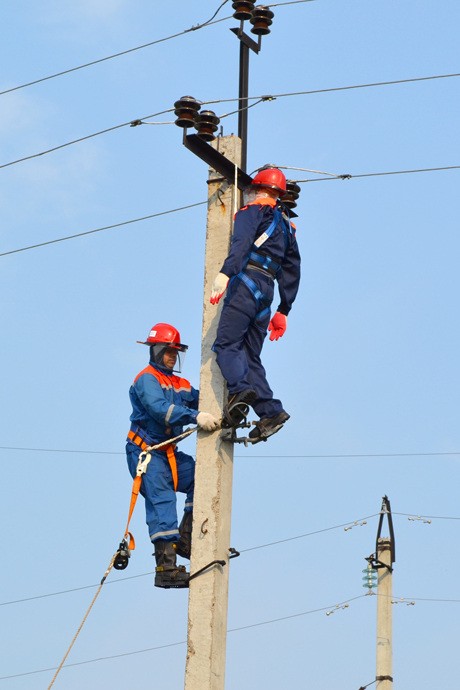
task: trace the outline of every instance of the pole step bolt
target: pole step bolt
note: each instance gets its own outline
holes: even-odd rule
[[[194,127],[201,105],[193,96],[185,96],[174,103],[174,112],[177,117],[175,124],[182,128]]]
[[[232,3],[232,6],[235,11],[233,17],[240,20],[246,20],[251,19],[254,6],[254,1],[250,0],[237,0]]]
[[[268,28],[272,24],[272,20],[275,14],[265,6],[259,5],[254,8],[250,22],[254,26],[250,29],[252,33],[260,36],[269,34],[271,30]]]
[[[194,124],[198,134],[203,140],[209,142],[215,139],[214,133],[218,128],[220,119],[213,111],[205,110],[200,112]]]

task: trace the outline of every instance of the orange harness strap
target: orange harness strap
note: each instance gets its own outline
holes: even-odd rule
[[[128,546],[129,550],[135,550],[135,541],[133,536],[129,531],[129,524],[140,492],[142,481],[142,475],[146,470],[149,461],[144,460],[144,468],[135,476],[133,483],[127,522],[125,530],[125,539],[129,538]],[[176,444],[170,444],[160,449],[167,453],[166,454],[172,475],[174,491],[177,491],[178,481],[177,463],[175,454]],[[138,441],[133,439],[135,443]],[[143,445],[147,448],[147,444]]]
[[[128,433],[128,439],[141,448],[142,451],[146,451],[145,450],[148,446],[148,444],[143,441],[140,437],[131,430]]]
[[[128,531],[130,522],[137,500],[140,490],[142,479],[142,475],[139,475],[134,478],[132,489],[131,498],[129,509],[127,522],[125,530],[125,538],[129,536],[129,541],[128,546],[129,550],[135,550],[135,541],[133,535]]]
[[[176,444],[171,444],[162,450],[165,450],[170,467],[172,475],[173,481],[174,491],[177,491],[178,481],[177,461],[176,460],[175,452]]]

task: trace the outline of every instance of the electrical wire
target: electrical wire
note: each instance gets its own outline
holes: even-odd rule
[[[225,5],[228,0],[224,0],[215,12],[210,19],[200,24],[195,25],[178,33],[146,43],[105,57],[91,61],[75,67],[62,71],[0,91],[0,96],[65,75],[69,74],[100,63],[135,52],[148,47],[177,38],[194,31],[232,19],[233,15],[228,16],[214,21],[212,21],[217,15],[221,8]],[[275,3],[266,7],[275,7],[316,1],[314,0],[291,0],[287,2]]]
[[[173,111],[174,107],[151,115],[126,122],[110,127],[88,135],[83,136],[65,143],[53,147],[49,149],[14,160],[0,165],[0,169],[6,168],[28,160],[34,159],[67,147],[116,130],[128,126],[133,127],[142,124],[148,124],[143,122],[144,120]]]
[[[261,99],[274,100],[278,98],[290,97],[308,95],[358,89],[369,88],[425,81],[460,77],[460,73],[450,73],[448,74],[432,75],[428,76],[385,81],[369,83],[350,85],[339,87],[332,87],[321,89],[274,94],[266,94],[254,96],[248,96],[245,100],[257,100]],[[203,104],[209,105],[213,104],[229,102],[234,102],[243,99],[239,98],[222,99],[203,101]]]
[[[138,222],[148,219],[207,204],[207,201],[195,203],[169,210],[118,223],[71,235],[11,250],[4,252],[0,252],[0,257],[13,254],[80,237]],[[453,170],[460,169],[460,165],[449,166],[430,168],[396,171],[369,173],[359,174],[355,175],[347,174],[336,177],[331,177],[301,180],[295,180],[299,184],[311,182],[340,179],[346,179],[372,177],[402,174]],[[327,456],[319,455],[314,455],[310,456],[290,456],[293,457],[347,457],[340,455],[331,455]],[[371,457],[368,455],[350,455],[350,457]],[[389,454],[377,454],[376,457],[387,457]],[[398,455],[415,455],[413,454],[395,454]],[[439,455],[442,453],[434,453],[434,455]],[[446,453],[456,455],[459,453]]]
[[[401,457],[422,457],[426,456],[431,457],[436,456],[460,456],[460,451],[445,452],[441,451],[442,452],[386,453],[348,454],[330,454],[300,455],[284,455],[276,454],[270,455],[266,454],[262,455],[252,455],[251,459],[277,458],[290,459],[325,459],[344,458]],[[66,449],[22,447],[0,446],[0,450],[8,450],[32,452],[67,453],[81,454],[126,455],[121,451],[104,451],[84,450]],[[246,457],[248,455],[234,455],[239,458]],[[200,202],[203,204],[208,202]]]
[[[241,112],[250,108],[262,102],[275,100],[282,97],[293,97],[301,95],[307,95],[353,89],[373,87],[388,85],[422,81],[460,76],[460,73],[456,74],[451,74],[439,75],[400,80],[348,86],[317,90],[296,92],[273,95],[265,95],[254,97],[247,97],[246,101],[255,100],[258,102],[224,115],[222,117]],[[105,129],[70,141],[43,151],[16,159],[0,165],[0,170],[35,158],[40,157],[64,148],[127,126],[132,127],[143,124],[173,124],[171,123],[147,123],[143,121],[165,113],[172,112],[175,108],[170,108],[157,113],[129,121]],[[201,105],[206,105],[239,101],[241,98],[232,98],[207,101],[200,101]]]
[[[118,57],[123,56],[160,43],[168,41],[194,31],[228,20],[231,16],[212,21],[222,7],[228,1],[225,0],[211,18],[207,21],[201,24],[196,25],[175,34],[149,42],[108,56],[85,63],[81,65],[46,76],[2,91],[0,91],[0,96],[9,93],[59,77]]]
[[[361,524],[365,521],[376,517],[382,513],[375,513],[357,519],[329,527],[271,542],[254,546],[239,550],[240,553],[246,553],[257,550],[320,534],[339,529]],[[98,587],[98,584],[93,584],[45,594],[8,601],[1,602],[0,606],[5,606],[62,595],[93,588]],[[152,571],[132,576],[120,577],[115,580],[109,581],[105,584],[117,584],[121,582],[148,576],[152,574]],[[417,517],[433,519],[459,521],[460,517],[449,516],[420,515]],[[405,516],[413,518],[415,513],[392,512],[392,515]],[[447,601],[460,602],[460,600],[450,599],[443,600],[439,599],[419,599],[427,601]]]
[[[228,633],[236,632],[279,622],[324,611],[343,606],[360,599],[369,598],[367,594],[361,594],[338,603],[331,606],[322,607],[268,620],[233,628],[227,630]],[[96,662],[129,656],[186,644],[186,640],[167,644],[119,654],[96,658],[88,660],[66,664],[63,668],[73,667]],[[51,668],[41,669],[28,672],[0,677],[0,680],[4,680],[24,676],[53,671],[57,669],[53,667]]]
[[[430,519],[449,520],[453,520],[457,521],[460,520],[460,517],[446,516],[421,515],[417,515],[417,517]],[[392,510],[392,514],[395,515],[406,516],[412,518],[416,515],[415,513],[411,513],[393,512]]]
[[[336,604],[329,606],[312,609],[298,613],[233,628],[227,630],[228,633],[236,632],[279,622],[324,611],[328,611],[345,606],[348,604],[361,599],[371,599],[367,593],[352,597]],[[68,668],[118,658],[159,650],[186,644],[186,640],[119,654],[106,656],[83,661],[66,664],[63,668]],[[456,599],[399,597],[401,601],[420,601],[440,603],[460,603],[460,599]],[[0,677],[0,681],[13,678],[53,671],[57,669],[55,666],[50,668],[42,669]],[[374,594],[374,596],[384,596],[382,595]],[[392,597],[392,599],[397,599],[398,597]]]
[[[355,174],[348,174],[338,175],[334,177],[312,178],[301,180],[295,180],[296,184],[308,183],[312,182],[336,180],[346,180],[360,178],[383,176],[429,172],[442,171],[460,169],[460,165],[455,165],[451,166],[447,166],[415,169],[369,173]]]
[[[105,226],[91,230],[55,239],[0,253],[0,257],[9,255],[21,252],[72,239],[120,227],[150,219],[184,210],[209,203],[207,201],[203,201],[172,209],[166,211],[160,212],[110,225]]]
[[[269,543],[247,548],[248,549],[240,549],[239,553],[243,553],[290,541],[315,535],[349,526],[380,515],[380,512],[375,514],[337,525],[310,532]],[[92,588],[100,586],[99,585],[89,585],[51,593],[4,602],[0,603],[1,606],[11,605],[44,598],[61,595]],[[117,578],[105,584],[114,584],[128,580],[147,576],[153,574],[150,572],[137,575]]]

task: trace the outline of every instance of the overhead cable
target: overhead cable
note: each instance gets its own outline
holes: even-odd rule
[[[290,541],[308,537],[330,531],[348,527],[377,516],[379,512],[356,520],[350,521],[333,526],[291,537],[273,542],[247,548],[248,549],[240,549],[240,553],[244,553]],[[88,585],[66,590],[14,600],[0,603],[0,606],[10,605],[55,596],[71,593],[91,588],[98,587],[98,585]],[[119,582],[146,576],[151,575],[150,571],[139,575],[124,577],[120,577],[105,584],[115,584]]]
[[[460,73],[443,74],[395,80],[360,84],[337,87],[331,87],[319,89],[273,94],[266,94],[254,96],[243,97],[203,101],[207,105],[244,100],[257,100],[261,99],[272,100],[279,98],[307,95],[312,95],[322,93],[377,87],[433,80],[460,77]]]
[[[295,455],[276,454],[252,455],[252,459],[272,458],[295,459],[320,459],[349,458],[392,457],[455,456],[460,456],[460,451],[445,452],[432,451],[434,452],[417,452],[407,453],[403,452],[397,453],[373,453],[359,454],[355,453],[349,454],[335,454]],[[0,450],[9,450],[33,452],[65,453],[84,454],[126,455],[121,451],[105,451],[85,450],[69,449],[43,448],[0,446]],[[235,457],[248,457],[245,455],[235,455]],[[203,204],[208,202],[200,202]]]
[[[105,226],[91,230],[39,243],[1,253],[0,252],[0,257],[52,244],[96,233],[110,229],[112,229],[143,221],[149,219],[173,213],[195,207],[209,203],[207,201],[203,201],[176,208],[161,212],[156,213],[110,225]]]
[[[146,43],[105,57],[91,61],[75,67],[65,70],[13,87],[0,91],[0,96],[12,92],[56,78],[62,76],[72,73],[97,64],[138,51],[145,48],[180,37],[188,33],[193,32],[206,27],[232,19],[232,15],[213,21],[220,10],[228,0],[224,0],[209,20],[193,26],[175,34]],[[298,4],[316,1],[314,0],[289,0],[291,1],[271,4],[266,7],[277,7],[287,5]]]
[[[394,81],[379,82],[341,87],[336,87],[316,90],[304,91],[270,95],[254,96],[248,96],[245,100],[256,100],[257,102],[226,114],[221,117],[226,117],[232,114],[241,112],[250,108],[262,102],[271,101],[284,97],[291,97],[346,90],[381,86],[414,82],[445,78],[458,77],[460,73],[406,79]],[[127,126],[132,127],[143,124],[173,124],[172,122],[162,123],[147,123],[143,121],[153,117],[173,111],[175,108],[170,108],[157,113],[139,118],[110,127],[105,129],[73,140],[46,150],[17,159],[0,165],[0,169],[6,168],[19,163],[45,155],[66,147]],[[237,98],[200,101],[202,105],[206,105],[239,101],[243,99]]]
[[[361,594],[338,603],[331,606],[322,607],[268,620],[233,628],[227,630],[227,633],[236,632],[295,618],[344,606],[354,601],[365,598],[369,598],[368,594]],[[91,663],[134,655],[186,644],[186,640],[167,644],[119,654],[96,658],[79,662],[65,664],[63,668],[73,667]],[[0,680],[4,680],[24,676],[53,671],[56,670],[56,666],[51,668],[41,669],[17,674],[0,677]]]
[[[66,147],[70,146],[115,130],[128,126],[134,127],[140,124],[145,124],[141,121],[163,114],[173,111],[175,109],[171,108],[148,116],[119,124],[99,131],[88,135],[83,136],[60,145],[55,146],[49,149],[14,160],[4,164],[0,165],[0,169],[4,168],[35,158],[40,157]]]
[[[325,611],[326,613],[331,612],[340,608],[345,608],[352,602],[362,599],[371,599],[368,594],[361,594],[338,603],[331,606],[322,607],[264,621],[228,629],[228,633],[236,632],[292,619]],[[169,648],[186,644],[186,640],[166,644],[123,653],[101,657],[73,663],[65,664],[64,668],[68,668],[103,661]],[[401,597],[400,601],[422,601],[444,603],[460,603],[460,599],[439,599],[415,598]],[[41,669],[17,674],[0,677],[0,680],[4,680],[19,677],[53,671],[56,670],[56,666],[51,668]],[[382,596],[375,593],[373,596]]]
[[[168,41],[194,31],[222,22],[231,18],[230,16],[215,21],[211,21],[217,14],[221,8],[228,0],[225,0],[210,19],[203,23],[193,26],[178,33],[162,38],[98,59],[85,63],[81,65],[46,76],[17,86],[0,91],[0,96],[12,92],[52,79],[110,60],[160,43]]]
[[[168,214],[202,205],[207,204],[207,201],[202,201],[177,208],[106,226],[43,242],[0,253],[0,257],[9,255],[76,238],[138,222],[148,219]],[[357,174],[354,175],[350,174],[339,175],[335,177],[318,178],[314,178],[302,180],[295,180],[298,184],[329,180],[361,178],[393,175],[415,173],[441,171],[460,169],[460,165],[418,169]],[[340,455],[334,456],[314,456],[295,456],[298,457],[345,457]],[[385,457],[389,454],[377,454],[381,457]],[[349,457],[360,457],[360,455],[352,455]],[[442,453],[456,455],[457,453]],[[363,457],[369,457],[369,455],[363,455]],[[441,453],[434,453],[435,456]],[[404,454],[395,454],[398,455],[406,455]]]
[[[228,629],[227,632],[236,632],[295,618],[319,612],[333,610],[346,605],[363,598],[370,599],[371,597],[367,594],[361,594],[338,603],[331,606],[317,608],[286,616],[237,627]],[[64,668],[74,667],[87,664],[149,652],[187,644],[185,640],[148,648],[102,657],[66,664]],[[420,601],[438,603],[460,603],[460,599],[431,598],[409,597],[399,597],[399,601]],[[47,668],[0,677],[0,680],[4,680],[19,677],[53,671],[55,671],[56,667]],[[383,596],[374,593],[373,596]],[[398,597],[394,597],[395,601]]]
[[[318,178],[312,178],[301,180],[294,180],[298,184],[330,180],[346,180],[360,178],[383,176],[429,172],[442,171],[460,169],[460,165],[455,165],[453,166],[449,166],[426,168],[404,170],[355,174],[348,174]]]

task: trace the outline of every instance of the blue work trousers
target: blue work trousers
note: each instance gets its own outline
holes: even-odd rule
[[[177,541],[179,537],[176,498],[171,469],[165,452],[153,451],[151,459],[147,467],[147,471],[143,474],[140,492],[145,499],[146,521],[149,531],[149,535],[152,542],[156,540]],[[193,505],[195,460],[190,456],[178,450],[175,451],[177,465],[178,479],[177,491],[181,492],[186,494],[184,512],[192,511]],[[136,471],[141,449],[137,446],[129,442],[126,445],[127,460],[129,469],[133,479],[136,475]]]
[[[233,278],[229,284],[221,315],[213,348],[220,369],[227,382],[229,394],[251,388],[256,391],[257,398],[252,406],[259,417],[273,417],[283,410],[281,401],[273,398],[273,393],[267,381],[266,374],[260,358],[270,319],[270,308],[274,292],[274,280],[258,271],[246,270],[247,275],[252,279],[265,298],[257,300],[248,287],[237,277]]]

